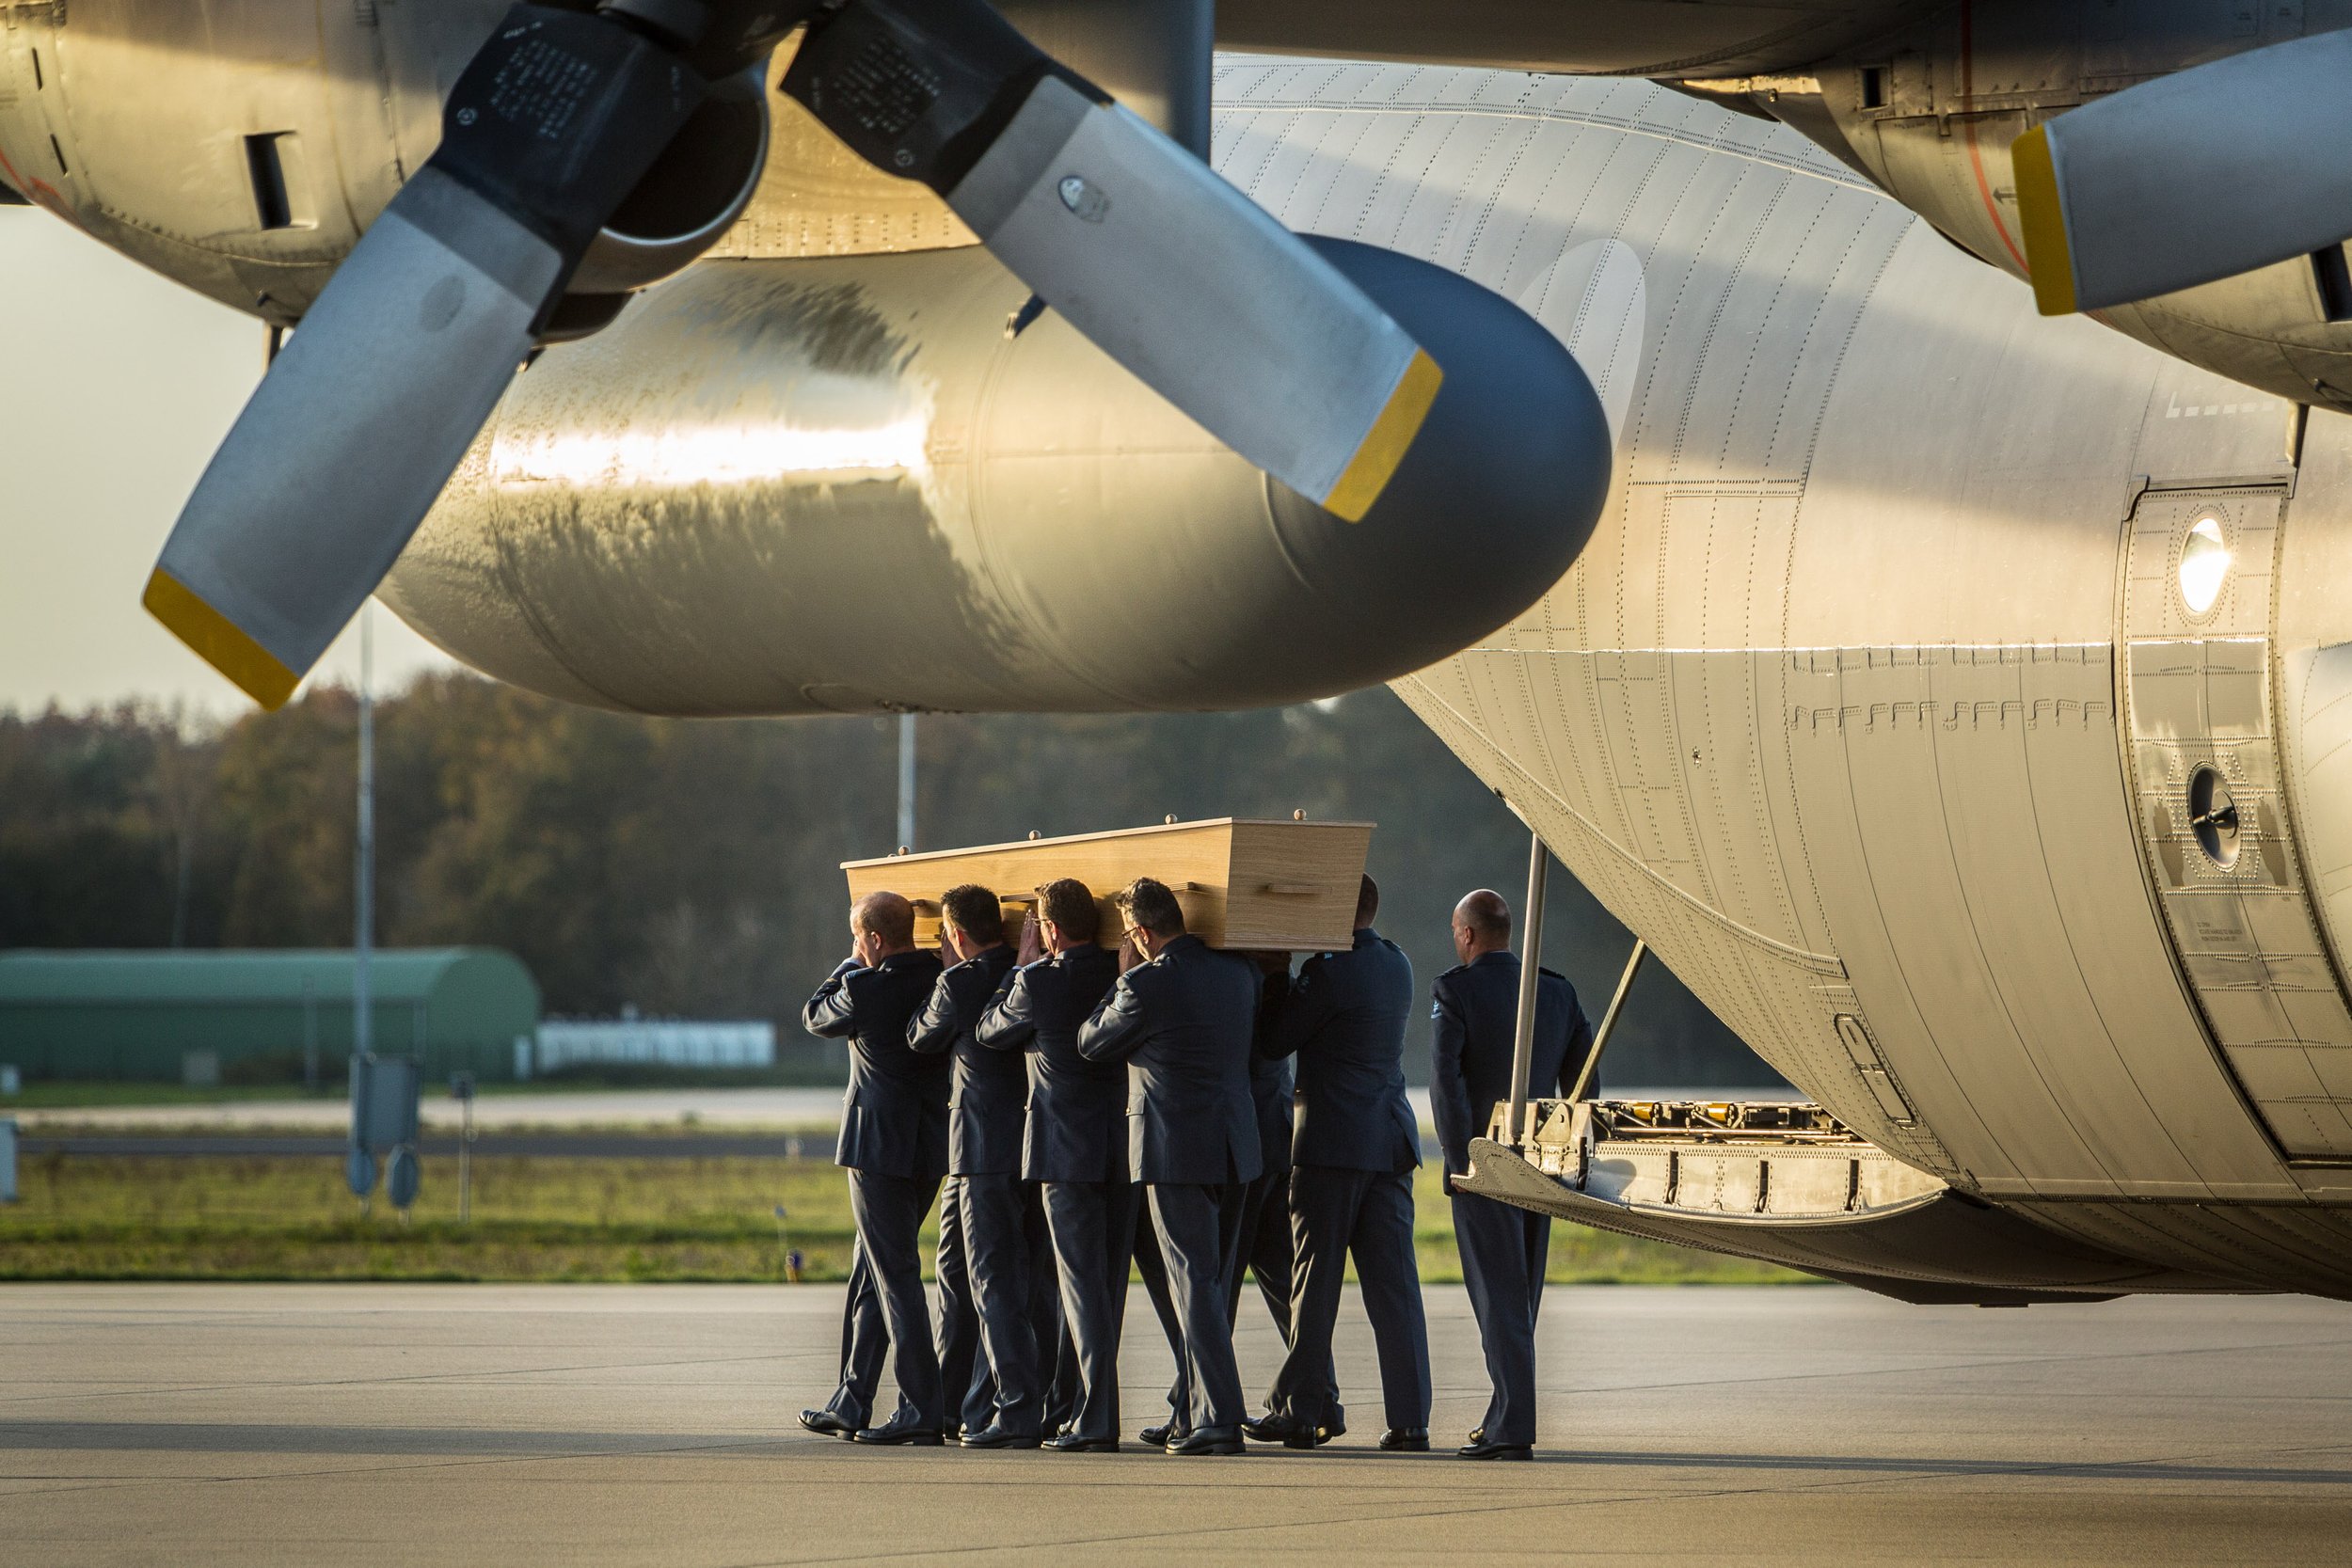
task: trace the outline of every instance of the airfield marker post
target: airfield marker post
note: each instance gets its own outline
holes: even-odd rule
[[[1511,1094],[1506,1128],[1512,1148],[1523,1148],[1529,1136],[1527,1123],[1529,1109],[1528,1080],[1531,1059],[1541,949],[1543,914],[1550,854],[1539,832],[1532,832],[1526,896],[1523,911],[1521,970],[1514,1039]]]
[[[452,1072],[449,1085],[451,1096],[461,1104],[462,1128],[459,1152],[460,1224],[470,1224],[470,1155],[475,1134],[473,1115],[476,1085],[474,1075],[469,1071]]]

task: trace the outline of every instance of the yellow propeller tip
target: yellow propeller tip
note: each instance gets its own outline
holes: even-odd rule
[[[143,607],[187,646],[266,710],[275,711],[286,703],[302,678],[191,590],[159,566],[153,571],[142,597]]]
[[[1418,348],[1355,455],[1320,504],[1327,511],[1351,523],[1360,521],[1388,484],[1422,425],[1442,383],[1444,373],[1426,352]]]
[[[2012,163],[2028,269],[2039,311],[2047,317],[2073,314],[2078,309],[2064,210],[2046,126],[2038,127],[2018,137],[2012,145]]]

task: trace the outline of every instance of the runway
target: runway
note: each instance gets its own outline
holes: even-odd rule
[[[1370,1340],[1352,1300],[1343,1320],[1341,1374],[1353,1431],[1327,1450],[1214,1460],[858,1449],[799,1432],[791,1414],[824,1396],[834,1376],[836,1287],[31,1286],[0,1290],[0,1559],[12,1563],[762,1563],[899,1560],[1145,1562],[1265,1560],[1278,1552],[1350,1564],[1601,1557],[1654,1562],[2049,1562],[2342,1563],[2352,1522],[2352,1308],[2310,1299],[2159,1300],[2010,1311],[1909,1307],[1837,1288],[1554,1289],[1542,1331],[1544,1451],[1532,1466],[1379,1454]],[[1459,1290],[1430,1291],[1438,1436],[1455,1441],[1484,1405],[1476,1338]],[[1122,1370],[1130,1430],[1156,1410],[1167,1354],[1138,1291]],[[1260,1309],[1246,1302],[1243,1369],[1262,1388],[1277,1346]]]

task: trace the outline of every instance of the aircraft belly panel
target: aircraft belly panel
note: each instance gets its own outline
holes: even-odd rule
[[[2269,1289],[2300,1291],[2339,1297],[2352,1295],[2352,1217],[2344,1209],[2266,1204],[2213,1205],[2182,1203],[2028,1202],[2013,1206],[2041,1225],[2088,1244],[2162,1262],[2173,1268],[2261,1281]]]

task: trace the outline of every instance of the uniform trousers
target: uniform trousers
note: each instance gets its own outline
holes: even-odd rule
[[[1292,1270],[1292,1243],[1287,1200],[1272,1200],[1287,1184],[1287,1166],[1241,1187],[1240,1209],[1223,1262],[1229,1316],[1238,1329],[1244,1270],[1254,1279],[1278,1332],[1288,1346]],[[1186,1431],[1184,1413],[1189,1398],[1182,1335],[1172,1304],[1156,1234],[1147,1215],[1138,1217],[1135,1263],[1168,1339],[1176,1368],[1168,1397],[1174,1432]],[[1329,1390],[1334,1423],[1343,1415],[1334,1384]]]
[[[1452,1206],[1464,1278],[1477,1322],[1493,1392],[1482,1428],[1487,1443],[1531,1444],[1536,1439],[1534,1331],[1542,1295],[1551,1218],[1473,1195],[1454,1194]]]
[[[964,1406],[977,1393],[984,1403],[990,1400],[989,1369],[980,1350],[981,1325],[975,1300],[961,1196],[963,1177],[949,1175],[942,1187],[934,1272],[937,1290],[936,1347],[948,1419],[961,1423]]]
[[[1178,1433],[1236,1426],[1247,1415],[1233,1349],[1227,1260],[1233,1256],[1242,1212],[1242,1188],[1235,1184],[1148,1183],[1148,1203],[1159,1239],[1173,1319],[1181,1340],[1178,1374],[1184,1400],[1172,1408],[1171,1420]]]
[[[967,1175],[951,1179],[979,1345],[966,1390],[962,1392],[961,1421],[967,1433],[993,1424],[1001,1431],[1027,1435],[1039,1433],[1045,1395],[1038,1376],[1040,1327],[1030,1317],[1027,1206],[1020,1177],[1009,1172]],[[959,1394],[952,1381],[946,1385],[950,1397]]]
[[[1244,1186],[1241,1217],[1228,1268],[1229,1312],[1238,1327],[1245,1268],[1253,1278],[1279,1334],[1289,1343],[1293,1266],[1293,1241],[1287,1196],[1290,1166],[1268,1164],[1259,1178]]]
[[[825,1408],[854,1429],[867,1425],[888,1345],[879,1296],[862,1247],[853,1242],[851,1265],[844,1307],[839,1385]]]
[[[919,1228],[938,1192],[938,1181],[852,1169],[848,1173],[850,1208],[859,1247],[870,1271],[889,1344],[899,1400],[896,1419],[938,1429],[945,1420],[940,1368],[920,1270]]]
[[[1171,1430],[1180,1433],[1184,1429],[1185,1379],[1182,1332],[1171,1298],[1158,1230],[1147,1203],[1142,1198],[1143,1188],[1136,1186],[1137,1199],[1134,1231],[1134,1263],[1136,1274],[1143,1285],[1168,1346],[1176,1372],[1168,1395]]]
[[[1295,1244],[1290,1194],[1293,1167],[1269,1165],[1258,1180],[1246,1187],[1241,1230],[1234,1256],[1229,1259],[1229,1304],[1237,1331],[1240,1325],[1244,1269],[1254,1281],[1287,1353],[1294,1340]],[[1338,1429],[1344,1427],[1344,1408],[1340,1402],[1333,1370],[1327,1354],[1323,1380],[1325,1393],[1323,1424]],[[1270,1389],[1263,1404],[1269,1412],[1281,1409],[1279,1394]]]
[[[1025,1180],[1021,1183],[1026,1267],[1027,1318],[1033,1328],[1037,1349],[1037,1379],[1043,1391],[1041,1433],[1049,1437],[1068,1424],[1077,1381],[1074,1353],[1061,1310],[1058,1278],[1041,1182]]]
[[[1118,1354],[1122,1327],[1139,1190],[1129,1182],[1041,1182],[1043,1210],[1050,1231],[1054,1277],[1058,1281],[1061,1318],[1071,1354],[1072,1387],[1063,1421],[1073,1435],[1090,1441],[1112,1441],[1119,1436]]]
[[[1404,1431],[1427,1427],[1432,1393],[1427,1336],[1414,1245],[1412,1176],[1301,1164],[1291,1171],[1289,1208],[1295,1255],[1291,1318],[1293,1337],[1270,1402],[1276,1412],[1303,1426],[1333,1425],[1336,1415],[1327,1388],[1333,1376],[1332,1341],[1348,1256],[1353,1254],[1366,1314],[1374,1330],[1388,1426]]]

